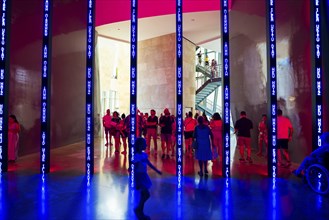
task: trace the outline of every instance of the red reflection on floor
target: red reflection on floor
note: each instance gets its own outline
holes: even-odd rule
[[[121,175],[128,175],[128,166],[129,168],[128,154],[120,154],[124,147],[121,147],[120,152],[116,153],[114,150],[114,146],[105,146],[102,138],[96,138],[94,144],[95,148],[94,153],[94,173],[117,173]],[[52,149],[51,154],[50,172],[66,172],[85,173],[85,147],[84,142],[80,142],[60,148]],[[241,163],[238,159],[239,157],[238,152],[232,152],[233,156],[233,161],[231,161],[231,176],[239,178],[256,177],[262,177],[267,176],[267,161],[265,157],[257,157],[253,151],[252,154],[253,163]],[[39,158],[39,154],[37,153],[19,158],[15,163],[9,163],[8,172],[18,172],[39,173],[40,165]],[[176,175],[176,157],[171,156],[168,158],[162,159],[161,149],[156,155],[152,149],[149,158],[152,163],[166,175]],[[196,176],[199,170],[198,162],[193,156],[183,154],[183,175],[188,176]],[[209,175],[215,177],[222,177],[222,162],[220,157],[215,160],[208,162],[208,167]],[[291,174],[291,170],[295,169],[297,165],[293,163],[293,166],[289,168],[279,168],[278,177],[289,177]],[[154,171],[148,170],[151,174]]]

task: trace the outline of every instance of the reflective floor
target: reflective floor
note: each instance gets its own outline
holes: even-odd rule
[[[198,168],[197,161],[190,157],[184,156],[184,171],[183,186],[181,191],[177,190],[177,179],[175,175],[175,158],[161,159],[161,154],[155,156],[151,151],[150,160],[164,173],[161,177],[153,171],[149,170],[153,184],[150,191],[151,196],[145,205],[145,213],[152,219],[309,219],[329,219],[329,195],[322,196],[315,193],[300,179],[291,175],[291,170],[295,168],[295,163],[290,169],[284,168],[279,169],[279,177],[275,180],[266,177],[267,168],[265,158],[253,155],[253,164],[239,163],[237,154],[232,154],[232,178],[228,180],[221,178],[221,165],[219,160],[209,162],[208,166],[210,173],[208,178],[200,178],[197,174]],[[56,149],[51,151],[51,172],[44,179],[38,174],[39,170],[38,154],[31,155],[19,158],[15,164],[10,164],[8,173],[2,175],[0,179],[0,219],[136,219],[133,209],[139,200],[138,191],[134,191],[129,188],[128,165],[127,157],[122,154],[115,154],[113,149],[105,147],[102,139],[96,139],[95,144],[95,173],[88,187],[84,172],[84,160],[85,156],[84,143],[75,144]]]

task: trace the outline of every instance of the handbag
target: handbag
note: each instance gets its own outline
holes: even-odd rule
[[[195,149],[199,148],[198,147],[197,142],[196,140],[193,140],[192,144],[192,148]]]

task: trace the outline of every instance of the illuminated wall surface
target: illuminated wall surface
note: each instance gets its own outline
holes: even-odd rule
[[[86,44],[86,4],[81,1],[64,2],[55,0],[53,11],[53,37],[51,89],[51,126],[50,131],[52,148],[84,140],[85,114],[85,92]],[[12,3],[12,18],[10,48],[11,49],[10,64],[10,83],[9,114],[15,114],[20,122],[22,130],[20,134],[19,149],[19,155],[27,154],[33,152],[39,152],[40,144],[40,108],[41,74],[42,42],[43,30],[42,26],[43,0],[33,0],[33,5],[28,1],[13,0]]]
[[[291,119],[294,129],[294,134],[293,139],[289,146],[291,153],[292,160],[299,163],[307,153],[308,155],[312,149],[312,116],[311,95],[312,87],[311,66],[310,11],[310,6],[309,1],[276,1],[277,68],[277,92],[278,108],[283,109],[283,114]],[[254,126],[257,126],[262,114],[267,112],[267,103],[266,84],[267,80],[266,71],[266,45],[265,47],[266,38],[265,19],[256,21],[255,26],[246,26],[242,27],[238,24],[245,23],[249,18],[242,16],[238,16],[237,12],[233,12],[231,18],[231,32],[240,29],[241,33],[230,40],[231,50],[231,106],[234,122],[238,117],[240,110],[247,110],[247,116],[254,122]],[[247,11],[249,7],[255,6],[258,11],[264,10],[265,5],[249,5],[245,2],[241,1],[237,1],[232,8],[243,8]],[[253,145],[257,150],[257,132],[253,132]],[[328,129],[328,124],[322,125]]]
[[[51,148],[57,147],[84,140],[85,110],[85,100],[86,12],[86,6],[85,1],[79,0],[63,1],[55,0],[53,14],[53,35],[51,101]],[[283,111],[284,115],[289,116],[295,129],[294,139],[290,145],[292,160],[299,163],[311,150],[311,126],[312,122],[311,93],[310,13],[309,0],[277,0],[276,4],[277,30],[277,49],[278,105]],[[9,114],[15,114],[22,126],[22,131],[20,135],[20,155],[39,151],[40,123],[40,94],[41,88],[40,71],[42,39],[42,0],[34,0],[32,5],[30,1],[12,0],[12,17],[10,51],[10,83]],[[266,50],[265,1],[261,0],[247,1],[237,0],[233,2],[230,12],[230,32],[239,33],[230,37],[230,60],[231,74],[230,78],[231,92],[231,108],[234,122],[242,109],[246,110],[248,116],[256,125],[261,118],[261,114],[267,111],[266,78]],[[113,16],[112,22],[130,19],[130,5],[128,0],[126,6],[124,1],[96,1],[96,26],[109,21],[104,18]],[[139,7],[139,16],[144,17],[159,14],[175,13],[175,5],[166,6],[161,0],[158,5],[148,4],[141,0]],[[201,10],[218,10],[220,6],[212,1],[194,6],[196,1],[187,1],[184,5],[184,10],[191,12]],[[324,94],[328,94],[328,79],[324,77]],[[328,130],[328,120],[324,119],[323,131]],[[328,74],[328,64],[324,62],[324,76]],[[328,112],[328,101],[324,100],[324,112]],[[107,2],[112,2],[116,6],[106,8]],[[122,5],[121,10],[117,10],[118,6]],[[326,49],[324,57],[328,57]],[[252,146],[257,146],[255,141]],[[256,135],[252,138],[256,140]]]

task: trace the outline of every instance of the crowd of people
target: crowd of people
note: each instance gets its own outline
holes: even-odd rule
[[[278,167],[291,167],[291,162],[290,155],[288,149],[288,144],[292,139],[293,131],[293,127],[290,119],[284,116],[282,110],[278,108],[277,113],[277,141],[276,145],[277,147]],[[239,149],[240,156],[239,161],[242,162],[248,161],[246,162],[252,163],[253,161],[251,157],[251,131],[253,128],[253,124],[251,120],[247,118],[247,115],[245,111],[241,111],[240,115],[240,119],[237,120],[234,126],[235,132],[237,136],[237,146]],[[261,120],[258,125],[258,149],[257,156],[263,156],[263,149],[265,145],[265,152],[264,156],[266,157],[268,150],[268,136],[267,115],[263,113]],[[247,150],[247,158],[244,157],[245,150]]]
[[[211,75],[211,79],[220,77],[219,74],[218,65],[216,60],[214,59],[211,60],[211,64],[209,61],[209,57],[206,53],[204,59],[204,67],[208,69],[210,69]],[[200,50],[197,54],[198,60],[198,65],[202,65],[202,59],[203,61],[202,55]]]
[[[183,125],[184,129],[185,155],[190,158],[194,157],[199,161],[200,169],[199,176],[208,175],[207,166],[208,160],[215,160],[222,157],[222,121],[219,113],[215,113],[210,121],[204,113],[201,117],[198,113],[193,116],[192,112],[188,112],[185,116]],[[138,111],[136,119],[137,124],[136,129],[136,133],[137,137],[144,137],[146,140],[146,147],[145,152],[156,156],[161,153],[161,159],[168,159],[176,156],[176,121],[175,116],[171,114],[168,108],[165,108],[158,118],[155,110],[151,109],[149,114]],[[114,111],[111,116],[110,110],[108,109],[106,114],[103,118],[103,124],[105,132],[105,137],[106,141],[105,146],[112,146],[113,144],[111,140],[114,139],[115,154],[119,154],[121,143],[125,149],[120,153],[125,154],[127,153],[127,140],[130,129],[130,115],[126,117],[123,113],[120,119],[118,112]],[[193,141],[197,141],[199,148],[193,148],[192,145]],[[161,152],[158,148],[158,138],[161,142]]]
[[[192,111],[185,114],[184,123],[184,138],[185,148],[184,152],[187,157],[194,157],[199,161],[200,169],[199,175],[202,176],[208,173],[206,163],[210,160],[222,159],[222,119],[218,112],[214,113],[210,121],[204,113],[200,116],[196,113],[193,117]],[[146,153],[156,156],[161,153],[161,159],[168,159],[175,156],[176,134],[176,123],[175,116],[171,114],[168,108],[165,108],[158,118],[155,110],[151,109],[149,113],[143,113],[139,111],[136,119],[137,123],[136,130],[137,137],[144,137],[146,140]],[[111,139],[114,139],[115,153],[119,154],[121,143],[123,146],[122,154],[127,154],[127,140],[129,132],[130,122],[130,115],[126,117],[123,113],[120,118],[118,112],[114,111],[111,116],[109,108],[106,114],[103,118],[103,123],[105,130],[106,142],[105,146],[112,145]],[[292,166],[288,149],[288,144],[292,137],[293,133],[293,128],[290,120],[282,115],[282,110],[278,109],[277,114],[277,122],[278,126],[277,135],[277,147],[278,165],[282,167],[287,167]],[[237,145],[240,156],[239,161],[253,163],[251,152],[251,131],[253,128],[253,122],[248,118],[245,111],[241,111],[239,119],[235,122],[234,127],[237,138]],[[267,121],[267,117],[264,113],[258,125],[258,151],[256,155],[260,157],[267,155],[268,140]],[[196,141],[196,146],[200,146],[194,149],[192,145],[193,141]],[[161,152],[158,147],[158,138],[161,142]]]

